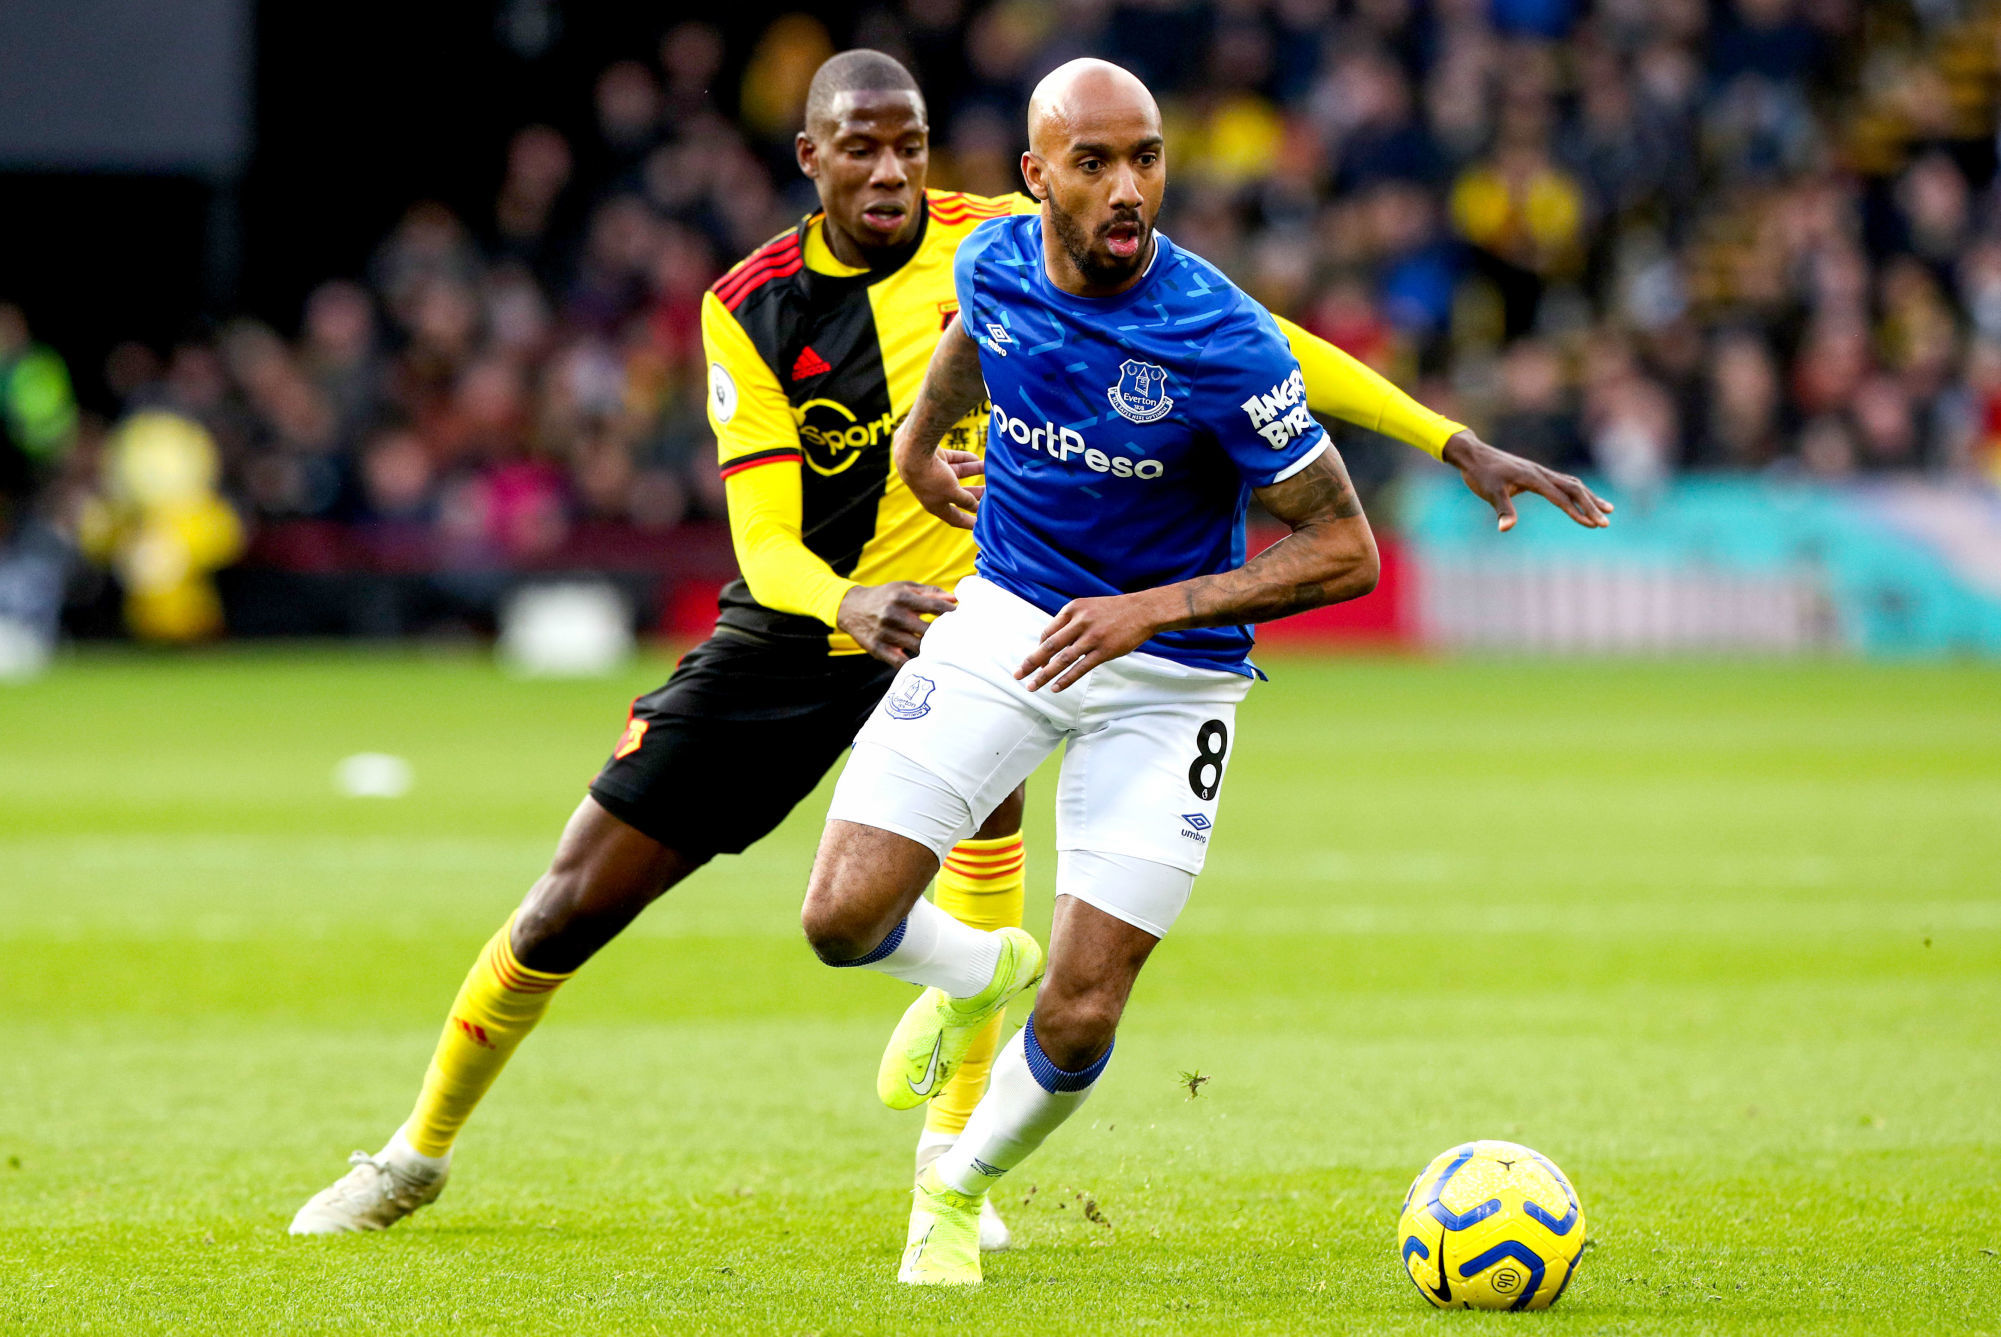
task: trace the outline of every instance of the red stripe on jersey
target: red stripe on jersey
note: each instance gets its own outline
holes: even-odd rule
[[[733,305],[743,293],[760,285],[771,271],[789,265],[796,266],[802,257],[797,247],[756,257],[717,282],[712,291],[727,305]]]
[[[718,282],[718,287],[757,262],[786,250],[797,248],[801,242],[797,231],[788,231],[769,240],[758,247],[732,267]]]
[[[788,234],[754,252],[715,283],[711,290],[732,310],[745,294],[770,278],[780,276],[773,272],[789,264],[793,267],[786,272],[796,272],[802,254],[798,235]]]
[[[726,479],[738,473],[764,465],[788,461],[799,462],[803,456],[796,452],[776,452],[770,453],[760,452],[759,454],[723,466],[720,471],[720,476]]]
[[[728,294],[717,294],[727,309],[733,311],[755,291],[769,282],[796,274],[804,267],[803,257],[795,255],[791,260],[781,263],[767,262],[767,267],[754,274],[746,276],[746,281],[741,282]]]
[[[1005,201],[976,200],[966,197],[962,197],[954,202],[934,205],[932,212],[938,217],[953,221],[959,221],[969,217],[995,217],[1013,213],[1012,203]]]

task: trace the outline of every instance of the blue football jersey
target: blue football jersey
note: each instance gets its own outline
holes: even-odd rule
[[[961,320],[976,340],[992,408],[983,499],[975,528],[979,574],[1052,613],[1074,598],[1128,593],[1234,569],[1245,561],[1244,519],[1251,490],[1289,477],[1327,446],[1324,431],[1308,412],[1299,366],[1271,315],[1205,261],[1157,234],[1156,255],[1140,281],[1114,298],[1084,298],[1057,289],[1043,267],[1041,218],[1032,215],[993,220],[958,248],[956,275]],[[1140,650],[1194,666],[1251,674],[1249,626],[1169,631],[1146,642]]]

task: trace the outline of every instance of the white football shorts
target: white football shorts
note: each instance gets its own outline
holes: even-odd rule
[[[1063,692],[1029,691],[1013,676],[1052,619],[1050,614],[984,579],[970,576],[957,586],[958,608],[936,619],[924,638],[920,656],[901,667],[887,695],[862,728],[834,796],[828,817],[889,830],[925,845],[940,857],[977,827],[1059,744],[1066,745],[1057,795],[1057,850],[1134,858],[1181,871],[1179,898],[1160,891],[1162,879],[1063,876],[1067,864],[1084,870],[1092,861],[1059,859],[1058,894],[1072,894],[1159,937],[1165,934],[1205,860],[1235,729],[1235,710],[1252,683],[1242,675],[1187,666],[1153,655],[1132,654],[1099,666]],[[1121,886],[1130,886],[1134,904],[1120,904]]]

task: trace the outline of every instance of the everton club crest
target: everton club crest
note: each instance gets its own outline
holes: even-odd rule
[[[922,675],[910,674],[884,699],[884,709],[893,718],[901,720],[915,719],[928,713],[930,709],[930,698],[937,684]]]
[[[1119,381],[1106,392],[1112,405],[1120,415],[1135,423],[1151,423],[1163,417],[1173,408],[1174,400],[1166,394],[1166,372],[1160,365],[1128,359],[1121,364]]]

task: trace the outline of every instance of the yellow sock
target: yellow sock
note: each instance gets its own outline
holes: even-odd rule
[[[424,1156],[445,1156],[464,1123],[516,1049],[542,1017],[556,988],[571,976],[537,972],[521,966],[511,950],[510,938],[513,916],[487,944],[461,986],[427,1072],[421,1094],[402,1132],[411,1145]]]
[[[988,839],[963,840],[949,854],[936,881],[934,903],[964,923],[983,930],[1020,926],[1024,905],[1025,855],[1020,834]],[[1005,1026],[1005,1016],[996,1016],[976,1040],[943,1092],[928,1104],[924,1133],[957,1135],[962,1129],[986,1087],[989,1072]]]

